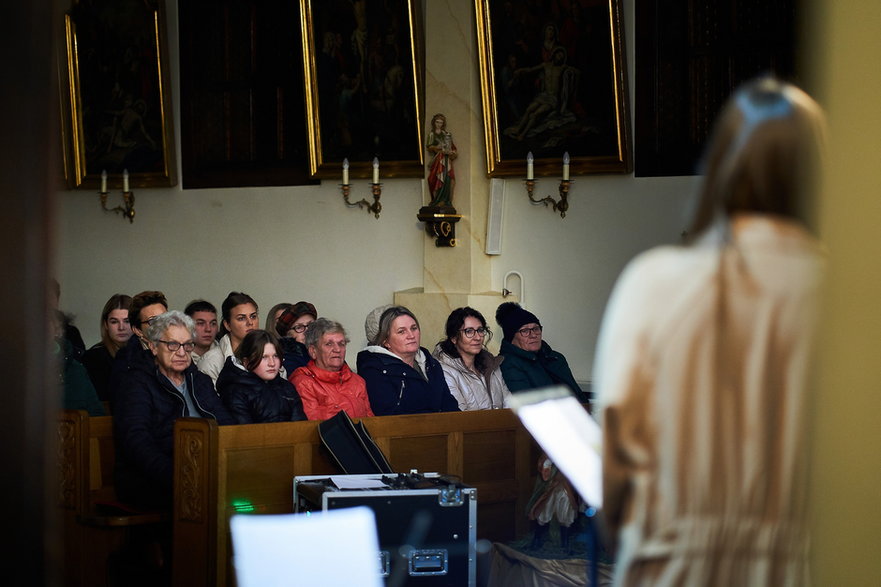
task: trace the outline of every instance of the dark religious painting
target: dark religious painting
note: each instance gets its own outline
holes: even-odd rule
[[[179,22],[182,168],[183,188],[190,188],[302,185],[318,183],[309,175],[303,83],[299,6],[295,0],[178,0]]]
[[[636,176],[692,175],[698,172],[699,158],[721,106],[738,85],[758,75],[771,74],[798,83],[795,73],[795,62],[798,19],[798,0],[636,0],[636,44],[635,169]]]
[[[301,7],[307,119],[311,172],[314,177],[326,178],[339,176],[343,159],[350,161],[350,174],[354,177],[371,177],[374,156],[381,161],[383,177],[422,177],[424,159],[421,135],[422,83],[421,23],[417,13],[418,0],[391,2],[379,0],[300,0]]]
[[[103,169],[113,178],[128,170],[133,187],[172,186],[176,181],[171,106],[169,95],[164,6],[162,0],[81,0],[74,3],[65,17],[65,57],[62,69],[63,146],[68,187],[97,188]]]
[[[476,0],[478,41],[488,174],[495,177],[525,175],[527,153],[534,153],[536,175],[559,175],[563,152],[570,153],[572,173],[624,173],[630,171],[629,122],[622,17],[619,0],[601,2],[593,0],[544,1],[530,0]]]

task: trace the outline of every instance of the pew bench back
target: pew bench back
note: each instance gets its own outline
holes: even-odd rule
[[[229,528],[229,518],[236,513],[291,513],[293,509],[293,476],[333,474],[338,472],[319,441],[317,421],[217,427],[213,421],[183,418],[175,424],[174,584],[179,585],[233,585]],[[525,506],[534,486],[538,448],[510,410],[487,411],[364,418],[365,425],[396,471],[440,472],[460,478],[462,482],[478,489],[478,537],[498,541],[509,541],[526,530]]]

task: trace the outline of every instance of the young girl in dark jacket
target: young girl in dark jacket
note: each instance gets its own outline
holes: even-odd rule
[[[264,330],[256,330],[247,334],[233,356],[228,358],[217,380],[217,392],[238,424],[293,421],[306,419],[301,400],[293,385],[279,374],[281,363],[278,338],[275,334]]]

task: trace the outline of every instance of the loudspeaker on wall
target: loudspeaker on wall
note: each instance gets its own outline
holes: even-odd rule
[[[486,232],[485,251],[486,255],[500,255],[502,243],[502,228],[505,182],[503,179],[496,178],[491,179],[490,194],[488,201],[487,228]]]

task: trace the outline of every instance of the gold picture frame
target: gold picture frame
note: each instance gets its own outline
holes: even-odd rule
[[[310,174],[316,178],[332,178],[341,176],[343,159],[348,159],[350,178],[371,178],[373,170],[372,162],[375,156],[380,160],[381,177],[424,177],[424,150],[422,130],[424,84],[422,68],[423,56],[422,33],[418,0],[388,3],[363,0],[300,0]]]
[[[575,1],[562,5],[512,0],[475,0],[477,23],[479,63],[486,143],[487,174],[491,177],[526,177],[527,153],[533,153],[535,176],[560,176],[564,153],[569,153],[571,174],[628,173],[631,169],[631,143],[621,5],[619,0],[609,0],[604,3]]]
[[[106,170],[113,189],[122,187],[121,175],[127,169],[131,188],[170,187],[177,183],[164,9],[164,0],[76,0],[64,18],[64,48],[60,77],[62,93],[62,149],[66,182],[69,188],[98,189],[102,171]]]

